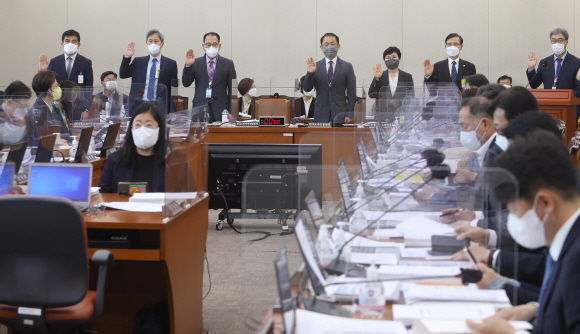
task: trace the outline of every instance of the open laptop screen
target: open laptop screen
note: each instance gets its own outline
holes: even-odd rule
[[[60,197],[66,198],[71,200],[82,206],[81,203],[90,203],[90,189],[92,178],[92,164],[55,164],[33,163],[30,168],[28,195],[36,195]]]
[[[14,167],[14,163],[6,163],[4,166],[0,165],[0,195],[5,195],[10,193],[11,186],[13,178]]]

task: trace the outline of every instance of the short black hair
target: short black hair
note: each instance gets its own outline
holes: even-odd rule
[[[76,36],[79,44],[81,41],[80,35],[78,31],[71,29],[70,29],[66,31],[62,34],[62,42],[64,43],[65,38],[69,36]]]
[[[158,106],[152,102],[145,102],[136,107],[132,114],[131,119],[128,127],[126,133],[122,147],[119,152],[121,164],[125,166],[132,166],[137,160],[137,156],[138,154],[133,139],[131,130],[135,117],[143,113],[150,113],[158,123],[159,131],[158,139],[153,149],[153,153],[155,161],[158,165],[163,165],[165,161],[166,151],[165,143],[166,129],[165,115],[162,114]]]
[[[501,93],[507,89],[506,87],[500,84],[492,83],[488,84],[486,84],[479,87],[478,87],[477,91],[476,96],[483,96],[492,101]],[[490,111],[493,113],[494,109]]]
[[[218,41],[219,44],[221,39],[219,34],[215,32],[209,32],[205,34],[204,33],[203,39],[203,43],[205,43],[205,40],[208,35],[214,36],[217,37]]]
[[[503,75],[501,76],[497,79],[497,81],[498,85],[500,81],[505,79],[509,79],[510,83],[511,86],[512,82],[513,82],[511,77],[507,75]]]
[[[445,39],[445,44],[447,44],[447,41],[452,38],[457,37],[459,37],[460,41],[460,45],[463,45],[463,39],[459,34],[455,33],[452,33],[448,35],[447,36]]]
[[[558,193],[566,199],[571,199],[578,196],[576,171],[568,149],[563,143],[561,138],[545,130],[537,129],[525,135],[519,137],[512,141],[504,153],[488,161],[487,165],[488,169],[484,175],[485,182],[491,190],[493,197],[504,204],[520,198],[532,203],[539,189],[549,189]],[[500,168],[509,172],[512,176],[506,173],[505,177],[498,177],[498,172],[491,168]]]
[[[481,87],[482,86],[486,84],[489,84],[489,80],[482,74],[478,73],[479,74],[474,74],[466,77],[465,79],[467,84],[471,86]]]
[[[117,80],[117,76],[118,77],[116,73],[112,71],[107,71],[101,74],[101,81],[104,81],[105,77],[112,74]]]
[[[398,58],[401,58],[401,53],[400,49],[394,46],[389,46],[383,53],[383,60],[384,60],[386,56],[391,54],[395,51],[398,56]]]
[[[513,120],[509,122],[507,126],[502,130],[504,135],[508,139],[514,139],[527,134],[538,129],[542,129],[554,134],[563,141],[563,137],[554,118],[545,112],[535,110],[520,115]]]
[[[477,92],[477,88],[471,88],[464,90],[461,94],[461,98],[463,99],[472,98],[470,97],[475,97]]]
[[[332,33],[328,32],[330,33],[326,33],[320,38],[320,42],[321,46],[323,43],[323,39],[328,36],[332,36],[335,37],[337,44],[340,44],[339,39],[339,38],[336,34]]]
[[[497,97],[497,108],[502,108],[505,112],[505,118],[509,121],[516,118],[519,115],[525,112],[539,109],[537,100],[529,90],[521,86],[517,86],[506,90]]]
[[[463,107],[468,106],[470,115],[475,118],[487,118],[493,121],[493,113],[490,112],[489,108],[490,102],[487,98],[480,96],[476,96],[469,99],[467,104],[462,106]]]
[[[33,78],[32,83],[32,88],[37,95],[48,92],[51,88],[55,80],[57,80],[57,73],[53,71],[41,71],[36,74]]]
[[[238,90],[241,96],[243,96],[251,89],[253,84],[254,84],[254,80],[250,78],[245,78],[241,80],[238,85]]]
[[[12,99],[19,99],[17,100],[26,99],[30,99],[32,95],[31,89],[25,84],[21,81],[15,80],[4,90],[3,98],[5,102],[6,101]]]

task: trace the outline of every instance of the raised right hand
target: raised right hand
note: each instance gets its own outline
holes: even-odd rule
[[[314,73],[316,70],[316,64],[313,59],[312,57],[311,57],[307,59],[306,63],[307,65],[307,69],[308,73]]]
[[[130,57],[132,57],[135,53],[135,44],[134,42],[130,42],[127,47],[125,52],[125,56]]]
[[[530,51],[528,54],[528,69],[530,70],[535,69],[535,68],[537,64],[537,58],[534,51]]]
[[[195,61],[195,57],[193,49],[189,49],[186,53],[185,61],[185,65],[188,66],[189,66],[193,65]]]
[[[373,70],[375,79],[378,80],[382,77],[383,73],[381,69],[381,64],[379,63],[377,63],[376,66],[373,66]]]
[[[48,67],[49,63],[46,55],[44,54],[42,54],[39,59],[39,70],[42,71],[46,71]]]
[[[425,75],[426,77],[430,77],[433,73],[434,69],[434,66],[431,64],[429,59],[426,59],[424,62],[424,69]]]

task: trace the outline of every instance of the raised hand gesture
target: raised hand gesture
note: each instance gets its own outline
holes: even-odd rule
[[[429,59],[426,59],[424,62],[424,69],[425,75],[426,77],[430,77],[433,73],[434,69],[434,67],[431,63]]]
[[[39,70],[42,71],[46,71],[48,67],[49,63],[46,55],[44,54],[42,54],[39,59]]]
[[[193,65],[195,61],[195,57],[193,49],[189,49],[186,53],[185,61],[185,65],[188,66],[189,66]]]
[[[125,56],[130,57],[132,57],[135,53],[135,44],[134,42],[130,42],[127,47],[125,52]]]
[[[377,63],[374,67],[373,65],[373,70],[375,79],[378,80],[382,77],[383,73],[381,68],[381,64],[379,63]]]
[[[532,70],[533,68],[534,70],[537,64],[537,58],[534,51],[530,51],[528,54],[528,69]]]
[[[311,57],[307,59],[306,63],[307,65],[307,69],[308,73],[314,73],[316,70],[316,64],[313,59],[312,57]]]

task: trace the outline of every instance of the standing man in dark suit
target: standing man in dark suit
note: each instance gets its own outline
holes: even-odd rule
[[[576,171],[567,148],[560,137],[542,130],[537,130],[524,137],[513,140],[505,153],[495,159],[490,160],[488,167],[504,169],[512,174],[520,187],[503,186],[491,177],[486,178],[496,198],[507,205],[510,215],[508,222],[508,229],[518,244],[528,248],[549,247],[542,286],[538,302],[501,310],[496,316],[486,319],[480,324],[468,321],[468,325],[478,333],[517,333],[505,320],[520,320],[529,321],[537,319],[533,333],[560,333],[565,334],[580,333],[580,283],[578,271],[580,263],[580,196],[576,188],[577,180]],[[480,269],[485,269],[485,265],[480,263]]]
[[[380,63],[373,67],[374,77],[369,88],[369,96],[373,96],[378,102],[374,117],[379,121],[384,121],[385,119],[394,120],[396,110],[402,106],[403,99],[407,96],[408,93],[413,93],[413,79],[411,74],[399,69],[402,54],[399,48],[392,46],[383,51],[383,57],[387,70],[382,71]]]
[[[233,61],[217,54],[221,51],[220,35],[214,32],[204,34],[202,48],[206,49],[203,57],[196,58],[193,49],[189,49],[186,54],[185,65],[182,75],[182,82],[185,87],[189,87],[195,80],[195,94],[192,103],[192,107],[196,107],[204,105],[209,105],[209,122],[221,121],[222,112],[226,110],[231,114],[232,79],[236,79],[236,73]]]
[[[535,89],[543,83],[544,89],[573,89],[576,96],[580,96],[580,82],[577,78],[578,71],[580,70],[580,59],[569,53],[566,50],[568,43],[569,34],[565,29],[557,28],[550,32],[550,38],[553,54],[541,60],[537,72],[535,68],[538,62],[534,51],[528,52],[528,68],[526,73],[530,83],[530,87]],[[580,117],[580,109],[577,108],[577,118]]]
[[[75,30],[71,29],[63,33],[61,39],[61,45],[64,50],[64,56],[59,56],[52,58],[49,63],[45,54],[40,55],[39,68],[40,71],[53,71],[58,74],[57,79],[58,83],[64,80],[69,80],[80,86],[82,90],[80,97],[87,101],[91,100],[93,93],[93,76],[92,61],[76,52],[81,45],[80,33]],[[87,120],[89,116],[88,111],[81,113],[81,120]]]
[[[320,49],[324,52],[325,58],[315,63],[312,57],[308,58],[306,62],[307,66],[307,73],[305,77],[303,87],[304,91],[311,91],[315,85],[317,92],[317,98],[315,103],[314,118],[315,122],[331,122],[334,124],[350,123],[354,117],[354,110],[357,99],[356,90],[356,78],[352,64],[337,57],[337,53],[340,48],[339,37],[333,33],[325,33],[320,40],[321,44]],[[345,91],[348,102],[348,108],[345,96]]]
[[[464,81],[465,77],[476,74],[476,70],[475,65],[465,60],[459,58],[459,54],[463,47],[463,39],[458,33],[450,33],[445,40],[445,47],[448,55],[448,59],[440,61],[432,65],[429,59],[426,59],[424,63],[425,79],[424,79],[426,83],[449,82],[454,82],[460,91],[465,85]]]
[[[158,105],[164,113],[171,112],[175,112],[175,107],[171,98],[171,87],[177,87],[178,83],[177,78],[178,71],[176,61],[167,57],[161,55],[161,51],[164,45],[164,34],[160,31],[156,29],[151,29],[146,36],[146,42],[148,51],[151,56],[137,57],[131,63],[131,59],[135,52],[135,42],[129,42],[121,63],[119,74],[122,79],[128,78],[132,78],[131,89],[129,95],[129,101],[130,105],[129,110],[130,115],[135,108],[143,101],[156,101]]]

